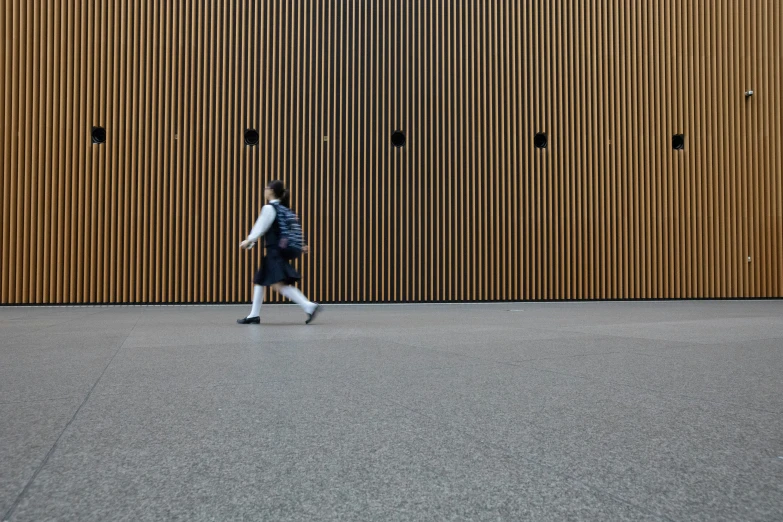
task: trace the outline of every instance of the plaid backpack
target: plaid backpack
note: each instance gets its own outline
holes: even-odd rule
[[[301,227],[298,216],[290,209],[278,203],[273,203],[276,213],[276,218],[278,222],[280,230],[280,234],[279,245],[281,253],[284,259],[294,259],[300,256],[304,247],[304,241]]]

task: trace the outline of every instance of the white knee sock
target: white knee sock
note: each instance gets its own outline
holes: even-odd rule
[[[300,306],[308,314],[314,311],[317,305],[306,298],[302,292],[295,287],[291,286],[283,286],[280,292],[281,294]]]
[[[254,285],[254,294],[251,312],[247,317],[255,317],[259,316],[261,307],[264,299],[264,287],[259,285]]]

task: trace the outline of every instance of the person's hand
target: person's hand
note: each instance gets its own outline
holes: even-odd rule
[[[303,254],[308,254],[310,249],[309,250],[309,245],[305,245],[302,250]]]
[[[240,243],[240,248],[243,249],[248,250],[252,248],[255,244],[256,243],[249,240],[245,240]]]

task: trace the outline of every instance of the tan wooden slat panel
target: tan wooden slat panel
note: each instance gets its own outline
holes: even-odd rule
[[[783,297],[783,126],[781,119],[783,12],[780,2],[719,0],[709,10],[698,0],[535,2],[387,0],[151,1],[9,0],[0,6],[0,140],[2,144],[0,214],[0,303],[247,302],[262,251],[240,252],[237,247],[259,213],[264,185],[275,178],[287,182],[313,252],[295,263],[303,274],[302,288],[311,299],[324,302],[415,302],[477,300]],[[255,148],[244,144],[244,129],[257,129],[261,140]],[[91,144],[92,126],[106,127],[106,144]],[[390,144],[393,129],[406,133],[403,149]],[[532,146],[536,131],[548,134],[547,149]],[[672,150],[673,134],[685,134],[685,150]]]

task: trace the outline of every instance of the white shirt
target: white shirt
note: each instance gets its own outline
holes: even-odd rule
[[[267,232],[273,223],[276,217],[276,212],[275,208],[271,203],[279,203],[279,200],[275,199],[276,200],[271,200],[269,204],[263,206],[261,213],[254,225],[247,239],[248,240],[254,243]]]

